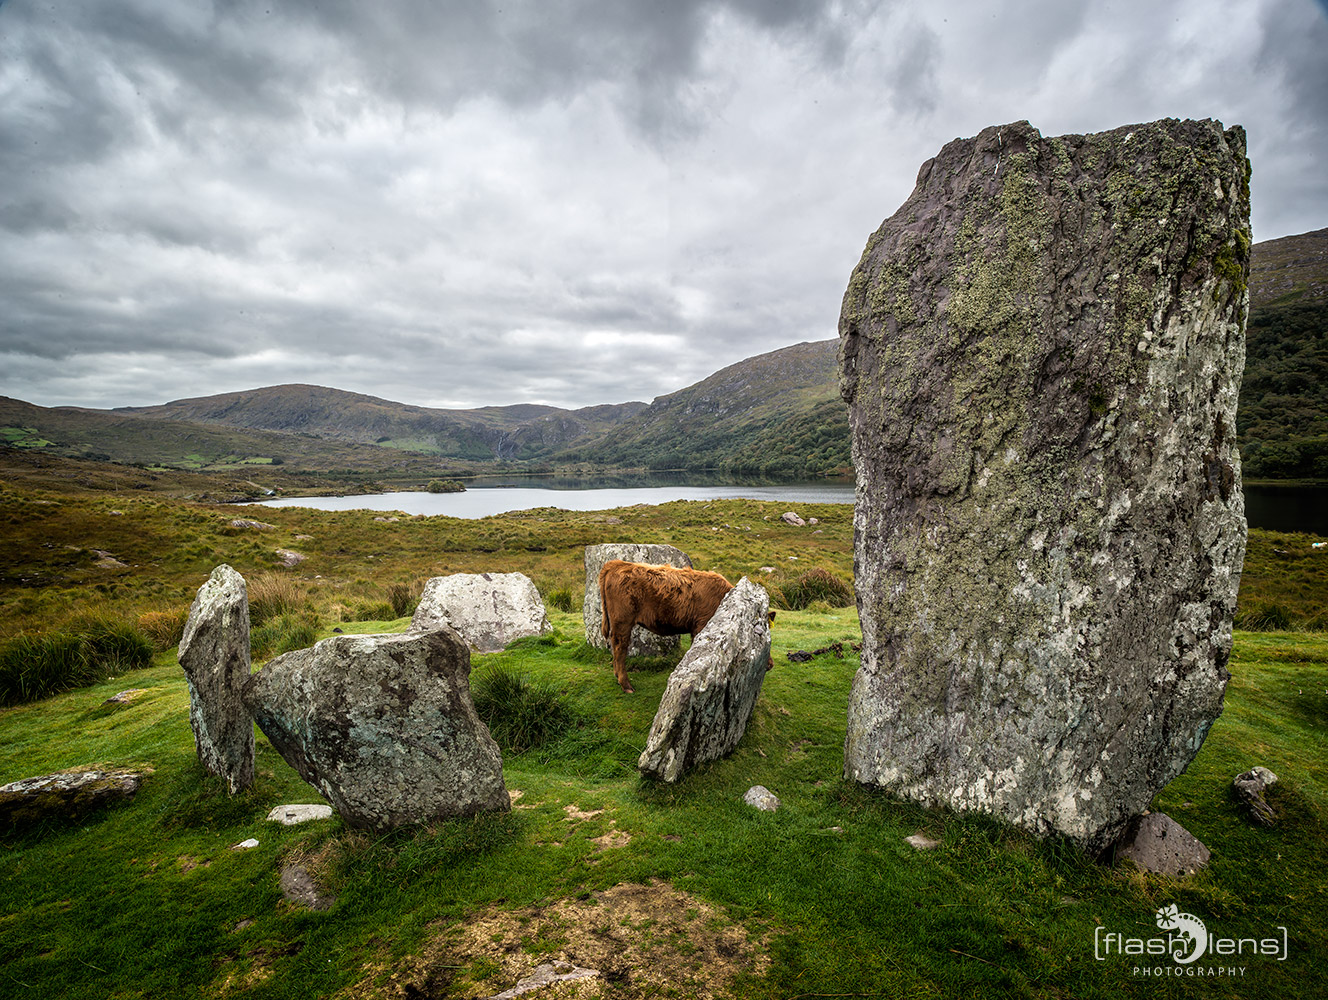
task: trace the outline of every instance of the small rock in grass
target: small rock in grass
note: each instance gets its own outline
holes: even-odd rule
[[[250,838],[230,846],[232,850],[252,849],[259,846],[259,841],[254,838]]]
[[[284,897],[294,903],[311,910],[320,911],[329,909],[336,900],[335,896],[320,892],[313,878],[301,865],[287,865],[282,868],[280,875],[280,886]]]
[[[781,804],[779,799],[769,790],[761,785],[751,786],[744,796],[744,802],[750,806],[759,810],[771,812],[777,811]]]
[[[1263,826],[1273,826],[1277,818],[1276,814],[1265,798],[1265,790],[1278,781],[1277,776],[1267,768],[1258,766],[1237,776],[1232,783],[1239,799],[1246,805],[1255,821]]]
[[[274,807],[267,816],[267,820],[281,823],[285,825],[295,825],[313,820],[330,818],[333,814],[331,807],[325,804],[290,804]]]
[[[906,842],[918,850],[932,850],[940,846],[940,842],[919,833],[905,838]]]
[[[1115,850],[1115,858],[1133,861],[1138,867],[1146,871],[1173,876],[1191,875],[1206,865],[1210,858],[1210,851],[1194,836],[1164,813],[1152,812],[1134,818]]]

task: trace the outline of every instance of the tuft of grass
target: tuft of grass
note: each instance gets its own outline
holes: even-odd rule
[[[137,622],[138,628],[150,638],[156,651],[160,652],[178,645],[182,638],[190,611],[189,607],[183,606],[168,610],[150,611],[140,615]]]
[[[1288,631],[1295,628],[1297,618],[1292,609],[1283,602],[1262,600],[1253,602],[1248,609],[1240,608],[1233,619],[1233,627],[1244,630],[1266,632],[1273,631]]]
[[[287,652],[312,646],[317,638],[317,622],[308,618],[286,614],[250,629],[251,657],[255,660],[267,659]]]
[[[280,616],[291,614],[300,608],[304,602],[304,596],[298,584],[290,577],[272,573],[263,573],[247,583],[251,626],[258,626]]]
[[[0,704],[11,705],[40,699],[59,692],[92,684],[109,675],[150,665],[154,650],[152,641],[134,624],[102,616],[87,616],[58,631],[18,635],[0,647]]]
[[[817,602],[831,608],[843,608],[853,603],[853,591],[850,586],[830,572],[820,568],[814,568],[803,573],[793,581],[768,588],[775,606],[784,610],[805,610]]]
[[[417,584],[394,583],[388,587],[388,602],[392,612],[391,619],[409,617],[414,614],[420,598],[421,586]]]
[[[582,600],[575,595],[572,588],[567,586],[560,586],[550,590],[545,600],[547,606],[561,612],[570,613],[579,608]]]
[[[497,663],[471,679],[471,692],[477,712],[501,747],[514,754],[521,754],[533,748],[543,746],[572,729],[578,722],[578,714],[568,702],[564,693],[551,683],[533,680],[512,664]]]

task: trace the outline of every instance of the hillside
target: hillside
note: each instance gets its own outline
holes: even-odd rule
[[[558,458],[659,469],[715,469],[788,475],[822,474],[851,467],[847,417],[837,391],[837,339],[794,345],[736,363],[687,388],[658,398],[637,415],[622,422],[596,441],[564,453]]]
[[[535,404],[455,410],[416,406],[331,388],[296,384],[173,401],[159,406],[124,408],[113,411],[146,417],[290,433],[475,461],[526,459],[601,431],[644,408],[644,402],[588,407],[575,411]]]
[[[1328,228],[1254,245],[1250,275],[1251,311],[1247,328],[1247,357],[1237,424],[1245,477],[1286,479],[1328,479]]]

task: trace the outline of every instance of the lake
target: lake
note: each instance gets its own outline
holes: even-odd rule
[[[584,511],[684,500],[743,498],[774,501],[792,506],[801,503],[854,503],[854,487],[851,481],[825,480],[789,483],[718,481],[718,477],[656,475],[583,479],[540,477],[495,478],[469,484],[466,492],[445,494],[412,491],[339,497],[286,498],[261,502],[266,506],[300,506],[326,510],[365,509],[475,519],[516,510],[547,507]],[[1328,487],[1246,485],[1246,515],[1250,527],[1281,531],[1302,531],[1328,537]]]

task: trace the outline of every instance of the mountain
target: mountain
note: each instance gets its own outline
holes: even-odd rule
[[[837,390],[836,339],[794,345],[735,363],[697,383],[653,400],[568,410],[536,404],[456,410],[422,407],[334,389],[307,385],[285,385],[109,411],[66,407],[44,408],[0,397],[0,444],[70,455],[197,469],[286,462],[289,468],[393,472],[405,475],[464,474],[499,460],[543,469],[558,465],[591,465],[606,468],[713,469],[778,476],[822,475],[851,468],[848,420]],[[1252,247],[1246,369],[1237,415],[1245,475],[1251,478],[1328,478],[1328,229],[1258,243]]]
[[[322,439],[371,445],[473,461],[525,459],[546,453],[585,436],[597,434],[647,406],[642,402],[588,407],[573,411],[551,406],[532,404],[459,410],[422,407],[325,387],[295,384],[172,401],[158,406],[119,408],[114,413],[232,427],[311,435]]]
[[[1244,475],[1249,478],[1328,479],[1328,228],[1256,244],[1251,252],[1251,310],[1247,326],[1247,354],[1236,424]]]
[[[555,456],[561,460],[660,469],[715,469],[783,475],[818,474],[851,469],[847,416],[837,388],[837,339],[798,344],[737,362],[693,385],[657,398],[639,413],[621,422],[598,438]]]

